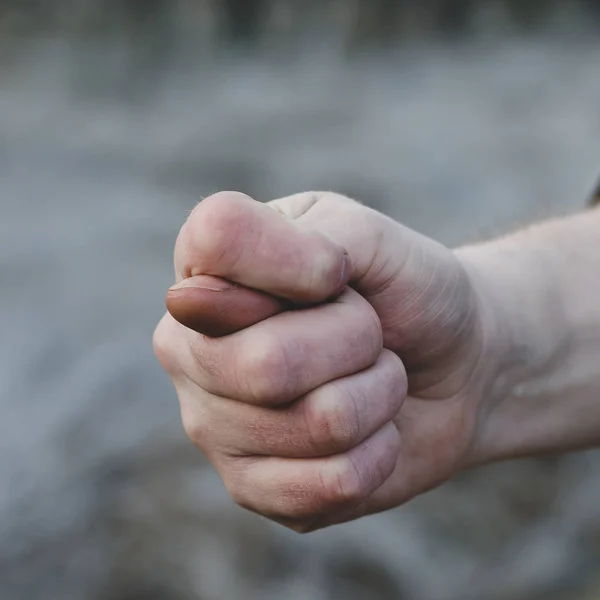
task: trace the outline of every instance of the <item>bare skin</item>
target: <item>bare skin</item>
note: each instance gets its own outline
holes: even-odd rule
[[[185,432],[214,465],[237,503],[303,533],[398,506],[471,466],[514,456],[578,448],[600,442],[600,377],[593,368],[600,363],[600,310],[592,300],[600,297],[600,260],[590,255],[600,242],[600,219],[596,211],[481,246],[453,251],[352,200],[329,193],[306,193],[263,204],[231,191],[204,200],[193,212],[179,235],[175,249],[176,285],[167,293],[167,312],[153,337],[156,355],[173,380],[179,397]],[[561,252],[568,252],[570,262],[581,258],[581,283],[570,270]],[[566,228],[571,246],[551,250]],[[569,367],[557,370],[557,363],[580,365],[578,379]],[[581,427],[574,408],[586,410],[587,422]],[[546,373],[560,379],[545,388]],[[564,285],[575,291],[566,298]],[[565,394],[577,395],[565,403]],[[549,406],[558,416],[548,416]]]

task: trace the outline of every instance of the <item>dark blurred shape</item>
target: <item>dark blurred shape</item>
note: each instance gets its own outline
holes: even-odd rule
[[[112,5],[106,8],[112,13],[117,13],[121,11],[125,18],[129,20],[134,26],[139,26],[148,23],[157,23],[168,16],[172,9],[172,2],[168,0],[111,0]]]
[[[600,16],[600,0],[581,0],[582,5],[584,9],[590,12],[595,13]]]
[[[464,33],[467,28],[474,6],[474,0],[437,0],[437,25],[443,32],[455,34],[458,33]]]
[[[358,600],[362,598],[373,600],[405,600],[411,596],[402,588],[400,583],[388,571],[385,565],[379,564],[375,561],[359,560],[351,556],[344,556],[332,561],[330,572],[331,579],[330,584],[330,596],[334,598],[349,598]]]
[[[224,35],[224,41],[231,43],[247,45],[255,43],[259,37],[263,27],[269,6],[266,0],[223,0],[218,4],[221,14],[221,25]]]
[[[180,595],[170,589],[167,589],[161,586],[154,586],[147,584],[137,584],[129,582],[121,590],[115,585],[116,589],[112,589],[106,594],[101,594],[96,600],[200,600],[189,595]]]
[[[561,0],[532,0],[524,2],[521,0],[507,0],[506,4],[513,21],[522,27],[528,28],[532,28],[540,25],[548,15],[560,8]]]
[[[324,28],[329,36],[342,35],[354,47],[381,45],[385,47],[408,37],[441,33],[454,35],[468,33],[480,14],[491,12],[491,28],[504,28],[506,16],[511,26],[523,29],[537,29],[557,15],[600,15],[600,0],[320,0],[122,0],[56,0],[50,3],[39,0],[0,0],[0,23],[3,33],[50,29],[68,32],[99,27],[126,27],[136,35],[142,30],[164,39],[167,32],[184,23],[199,36],[210,30],[220,45],[254,46],[277,31],[282,19],[286,22],[284,35],[301,31],[310,35]]]
[[[376,40],[379,45],[389,46],[397,41],[399,31],[406,25],[407,14],[414,4],[413,0],[398,1],[392,0],[374,0],[370,2],[361,1],[357,3],[354,13],[354,19],[352,41],[352,46],[361,46],[367,43],[371,43]]]

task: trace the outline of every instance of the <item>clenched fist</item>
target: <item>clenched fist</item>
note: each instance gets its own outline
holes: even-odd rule
[[[350,199],[329,193],[302,194],[262,204],[236,192],[217,194],[199,203],[181,230],[175,249],[176,284],[167,292],[167,313],[155,331],[154,350],[178,392],[185,431],[218,471],[235,502],[298,531],[309,531],[393,507],[448,479],[461,468],[474,463],[478,424],[484,413],[482,400],[489,395],[500,370],[498,337],[477,272],[445,247]]]

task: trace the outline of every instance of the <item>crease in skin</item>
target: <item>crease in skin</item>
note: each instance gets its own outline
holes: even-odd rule
[[[292,202],[289,197],[287,198],[275,200],[265,204],[275,210],[283,216],[292,220],[296,220],[305,215],[318,203],[320,195],[316,192],[314,192],[309,194],[305,201],[301,206],[298,206],[298,202]],[[288,208],[292,207],[297,210],[291,211],[285,209],[284,206]]]

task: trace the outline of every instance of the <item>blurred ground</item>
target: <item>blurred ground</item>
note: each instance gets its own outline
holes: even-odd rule
[[[150,338],[172,278],[171,250],[178,229],[196,200],[220,189],[238,189],[264,199],[307,189],[328,188],[350,194],[451,245],[496,233],[532,219],[581,207],[599,172],[600,40],[583,27],[524,34],[507,32],[464,39],[418,39],[385,51],[351,55],[327,37],[299,37],[290,45],[215,52],[182,25],[157,50],[155,33],[37,33],[3,38],[0,57],[0,282],[0,597],[4,600],[131,600],[344,599],[471,600],[600,599],[600,462],[598,453],[503,465],[468,474],[399,510],[306,537],[291,534],[233,506],[214,473],[190,447],[181,430],[175,395],[152,356]]]

